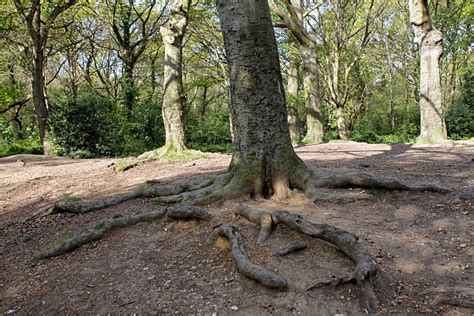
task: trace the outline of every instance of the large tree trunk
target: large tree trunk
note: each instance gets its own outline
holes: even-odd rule
[[[294,152],[289,135],[287,120],[287,112],[277,49],[267,1],[241,0],[216,0],[222,27],[230,74],[231,108],[232,123],[235,133],[233,159],[228,172],[233,177],[223,190],[228,191],[238,187],[237,194],[248,193],[255,196],[268,196],[284,197],[291,186],[303,187],[303,176],[308,170],[302,161]]]
[[[305,99],[307,110],[307,132],[304,139],[305,143],[317,144],[323,142],[324,132],[324,123],[320,91],[319,74],[316,55],[314,47],[307,47],[303,46],[302,48],[304,64],[304,83]]]
[[[165,52],[164,65],[164,90],[162,110],[166,137],[165,148],[169,151],[180,151],[186,149],[185,132],[185,103],[186,103],[183,85],[182,70],[182,54],[184,33],[188,23],[188,12],[190,4],[190,0],[174,0],[173,2],[169,20],[161,26],[160,31],[163,38]]]
[[[419,141],[423,142],[432,143],[442,142],[447,139],[447,134],[444,116],[444,110],[442,102],[442,97],[439,60],[442,53],[442,36],[441,32],[433,27],[430,17],[427,0],[409,0],[410,17],[410,21],[415,33],[415,43],[419,44],[420,60],[420,98],[419,103],[421,116]]]
[[[301,138],[301,133],[300,129],[299,118],[297,109],[298,103],[299,79],[299,70],[300,66],[298,50],[299,46],[295,39],[293,35],[290,34],[289,38],[290,46],[289,66],[288,73],[288,117],[288,121],[290,137],[293,144],[295,144],[299,142]]]

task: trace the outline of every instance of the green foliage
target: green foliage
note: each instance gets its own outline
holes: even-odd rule
[[[448,110],[446,114],[446,120],[449,136],[453,139],[457,140],[462,139],[468,139],[474,137],[474,74],[471,72],[466,74],[458,96],[455,100],[453,104]]]
[[[40,144],[38,139],[26,139],[22,140],[16,141],[6,144],[0,145],[0,158],[19,154],[42,154],[43,152]]]
[[[92,92],[87,92],[78,97],[77,103],[71,102],[65,98],[59,98],[52,102],[51,107],[50,123],[54,136],[54,141],[57,147],[57,153],[64,155],[80,158],[99,156],[111,156],[115,154],[117,141],[116,132],[117,128],[114,120],[115,114],[111,102],[105,98],[98,95]]]
[[[146,99],[135,104],[132,117],[129,122],[122,120],[122,128],[120,131],[122,142],[120,150],[120,155],[138,155],[142,153],[164,145],[165,135],[163,121],[161,115],[161,100]]]
[[[205,118],[201,118],[197,113],[191,112],[188,118],[186,129],[186,133],[188,141],[188,148],[198,149],[205,152],[231,152],[232,150],[231,138],[228,113],[224,112],[209,112]]]

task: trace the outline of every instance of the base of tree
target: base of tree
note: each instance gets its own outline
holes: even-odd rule
[[[105,198],[101,200],[90,202],[61,201],[39,209],[28,217],[22,220],[22,222],[35,218],[58,213],[69,213],[80,214],[102,209],[130,200],[140,198],[154,198],[159,204],[180,203],[191,205],[208,205],[215,202],[219,202],[236,198],[246,195],[257,197],[256,193],[263,195],[265,191],[249,182],[248,178],[254,175],[250,172],[241,172],[234,169],[225,173],[213,176],[200,178],[186,183],[160,185],[154,181],[149,181],[137,189]],[[310,170],[303,164],[302,169],[295,169],[290,179],[283,179],[274,183],[271,196],[278,200],[286,199],[291,195],[294,189],[301,189],[312,202],[320,200],[344,202],[352,202],[358,200],[371,198],[370,195],[334,192],[328,189],[347,188],[357,188],[391,190],[426,191],[445,193],[450,190],[431,185],[412,186],[393,179],[378,177],[362,172],[341,174],[324,177],[319,177]]]
[[[439,136],[431,135],[427,137],[425,136],[421,136],[421,135],[417,137],[415,141],[416,144],[426,145],[433,144],[449,144],[454,142],[450,140],[449,140],[442,135]]]
[[[179,150],[179,151],[170,149],[170,146],[163,146],[163,147],[156,149],[152,151],[146,152],[137,157],[131,157],[123,159],[113,164],[114,171],[119,172],[123,172],[125,171],[146,163],[150,161],[161,160],[168,162],[181,162],[190,161],[194,160],[207,158],[208,154],[200,151],[189,149]]]

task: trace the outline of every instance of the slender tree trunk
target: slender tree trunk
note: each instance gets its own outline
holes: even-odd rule
[[[34,45],[32,59],[32,98],[38,123],[40,143],[43,149],[43,155],[49,155],[51,150],[50,139],[49,141],[48,120],[49,112],[46,91],[46,85],[44,73],[45,66],[45,62],[43,41],[44,39],[41,33],[41,5],[36,6],[36,12],[32,24],[28,24],[30,29],[30,34]]]
[[[391,132],[394,132],[395,128],[395,116],[394,105],[393,84],[393,71],[392,58],[391,54],[390,49],[388,46],[388,39],[385,43],[386,51],[387,49],[388,63],[389,86],[389,90],[390,100],[389,108],[390,114],[389,112],[390,118],[390,122]]]
[[[201,119],[204,119],[209,101],[208,102],[207,95],[208,87],[209,86],[205,85],[203,87],[202,99],[201,110]]]
[[[447,139],[447,134],[444,116],[444,110],[442,102],[442,96],[440,74],[440,65],[439,63],[442,52],[442,36],[441,32],[434,28],[430,18],[427,0],[410,0],[409,4],[410,12],[410,21],[415,33],[415,43],[419,44],[420,60],[420,98],[419,103],[421,116],[419,141],[423,142],[432,143],[442,142]]]
[[[190,1],[186,0],[174,0],[173,2],[169,20],[161,26],[160,31],[163,38],[165,54],[164,63],[164,89],[162,111],[166,137],[165,148],[170,151],[180,151],[186,149],[185,130],[185,103],[186,103],[183,85],[182,70],[182,61],[183,39],[185,30],[188,23],[188,13]]]
[[[288,73],[288,93],[287,100],[288,120],[290,137],[293,144],[297,144],[300,140],[302,136],[301,133],[301,129],[298,112],[298,96],[299,86],[300,62],[299,50],[301,45],[298,42],[296,37],[292,34],[290,29],[289,39],[290,51],[290,63]],[[292,4],[295,9],[298,20],[299,20],[300,25],[302,20],[302,0],[293,0]]]
[[[230,183],[225,187],[228,191],[234,186],[240,188],[238,194],[242,194],[242,188],[255,196],[285,196],[292,181],[301,170],[307,170],[303,163],[294,152],[289,134],[287,119],[287,112],[276,43],[274,35],[267,1],[241,0],[216,0],[221,22],[230,73],[231,111],[232,125],[235,132],[234,151],[229,174],[233,175]]]
[[[308,47],[302,46],[304,74],[304,83],[305,101],[307,109],[307,132],[304,139],[305,143],[317,144],[323,142],[324,132],[324,122],[321,95],[321,88],[319,80],[319,71],[314,47]]]
[[[344,107],[336,105],[337,124],[338,128],[339,137],[340,139],[345,141],[349,140],[347,124],[346,123]]]
[[[122,97],[123,103],[125,107],[127,117],[129,121],[132,116],[133,110],[135,103],[135,101],[137,94],[134,77],[134,72],[135,64],[131,62],[126,62],[124,66],[123,74],[122,89],[123,89],[122,93]]]
[[[156,55],[154,56],[152,56],[150,63],[150,82],[151,88],[149,96],[149,97],[151,101],[154,97],[157,85],[156,82]]]
[[[288,94],[287,98],[288,100],[287,104],[288,110],[288,121],[290,136],[291,140],[293,144],[297,144],[301,138],[301,132],[300,127],[297,107],[298,103],[299,79],[299,70],[300,66],[298,50],[299,46],[291,33],[289,37],[290,50],[288,76]]]
[[[35,48],[32,65],[32,96],[38,123],[40,141],[45,155],[49,155],[51,150],[48,127],[48,119],[49,113],[47,99],[45,90],[44,65],[44,58],[43,51],[39,43],[35,43],[36,48]]]

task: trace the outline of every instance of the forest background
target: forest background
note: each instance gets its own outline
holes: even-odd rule
[[[164,89],[165,45],[163,25],[169,22],[175,9],[169,2],[150,0],[99,0],[39,1],[38,25],[32,20],[31,29],[27,21],[31,1],[7,0],[0,7],[0,157],[22,153],[43,153],[38,126],[41,115],[35,107],[31,80],[35,79],[35,59],[39,50],[44,58],[42,62],[45,102],[48,111],[46,124],[52,146],[50,153],[78,158],[137,155],[165,145],[165,130],[162,113]],[[292,15],[284,6],[290,1],[271,2],[289,113],[290,130],[294,144],[314,143],[342,139],[374,143],[415,142],[420,132],[419,87],[419,53],[410,21],[408,3],[402,0],[344,1],[338,0],[301,2],[300,18],[306,31],[316,43],[313,53],[317,60],[317,93],[308,93],[307,66],[308,57],[289,29],[283,14]],[[186,9],[186,27],[182,35],[182,113],[187,147],[207,152],[230,152],[232,148],[229,114],[229,84],[226,59],[219,22],[213,1],[192,1]],[[472,21],[474,4],[467,0],[444,1],[429,1],[432,23],[443,34],[443,51],[441,62],[442,105],[449,137],[454,140],[474,138],[474,124],[472,47],[473,39]],[[308,136],[312,97],[322,106],[324,135],[319,140]],[[35,45],[34,28],[38,30],[41,47]],[[337,105],[333,101],[334,88],[341,101]],[[346,131],[341,131],[340,119],[343,118]]]

